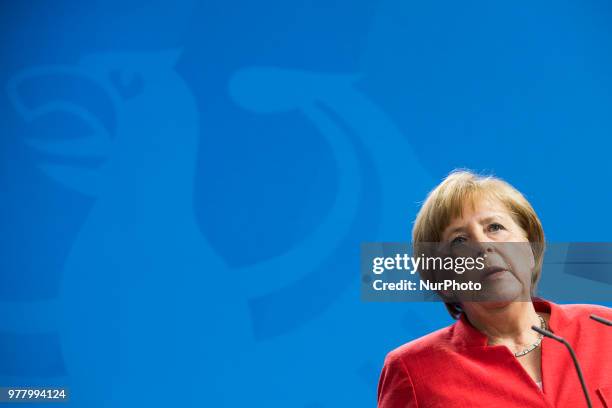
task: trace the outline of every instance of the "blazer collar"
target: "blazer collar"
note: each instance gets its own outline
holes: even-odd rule
[[[454,324],[451,338],[451,342],[456,345],[460,345],[470,347],[486,347],[488,344],[488,337],[475,328],[468,320],[464,312],[462,313],[460,319]],[[532,301],[536,311],[550,314],[550,318],[548,324],[550,330],[558,333],[558,329],[564,327],[567,321],[567,317],[563,309],[558,305],[540,298],[534,298]]]

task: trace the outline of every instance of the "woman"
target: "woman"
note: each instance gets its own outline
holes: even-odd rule
[[[455,171],[430,193],[416,218],[413,230],[414,253],[420,253],[423,244],[435,242],[447,247],[464,247],[477,248],[487,261],[487,269],[493,272],[483,279],[504,296],[486,301],[453,301],[450,293],[440,293],[450,314],[457,321],[452,325],[401,346],[387,355],[378,386],[378,408],[439,407],[587,407],[570,355],[563,345],[549,338],[543,338],[530,328],[534,325],[547,329],[564,338],[572,345],[580,361],[593,406],[612,408],[612,328],[589,319],[590,313],[612,320],[612,310],[601,306],[579,305],[559,305],[533,297],[542,266],[544,235],[540,221],[533,209],[523,195],[507,183],[497,178],[479,176],[466,171]],[[528,256],[514,256],[519,247],[532,248]],[[422,278],[433,279],[430,272],[421,272]]]

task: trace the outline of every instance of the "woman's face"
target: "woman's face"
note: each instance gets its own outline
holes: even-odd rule
[[[462,216],[452,220],[442,233],[443,246],[455,256],[484,257],[484,269],[474,269],[456,277],[457,281],[465,282],[471,280],[482,284],[482,290],[471,292],[462,297],[463,300],[470,299],[474,301],[488,302],[529,301],[531,292],[531,278],[535,263],[531,246],[526,233],[515,221],[508,209],[501,203],[495,200],[486,200],[482,199],[472,205],[468,204],[463,207]]]

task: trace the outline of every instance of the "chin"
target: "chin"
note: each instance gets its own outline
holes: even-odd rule
[[[523,287],[517,282],[505,283],[500,282],[488,288],[484,287],[482,292],[476,293],[473,299],[475,301],[483,304],[488,308],[500,308],[514,302],[525,301],[530,300],[530,296],[526,294]]]
[[[501,309],[506,307],[510,304],[514,302],[515,301],[486,301],[482,302],[477,302],[485,308],[488,309],[492,310],[497,309]]]

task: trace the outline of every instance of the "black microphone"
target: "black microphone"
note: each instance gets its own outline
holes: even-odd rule
[[[565,345],[569,351],[574,363],[576,371],[578,375],[583,391],[587,404],[588,408],[592,408],[592,404],[584,379],[581,368],[578,361],[574,351],[568,342],[564,338],[560,337],[549,331],[536,326],[532,326],[531,328],[542,335],[548,337],[557,341]]]
[[[612,326],[612,321],[606,319],[596,315],[592,314],[591,313],[590,318],[598,322],[608,326]]]

